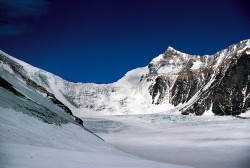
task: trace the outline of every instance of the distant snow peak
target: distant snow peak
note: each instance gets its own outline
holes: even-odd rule
[[[166,51],[178,51],[176,50],[171,46],[169,46]]]
[[[187,53],[182,52],[178,50],[177,50],[171,46],[169,46],[165,52],[165,53],[169,53],[167,52],[172,53],[183,55],[181,54],[185,55]]]

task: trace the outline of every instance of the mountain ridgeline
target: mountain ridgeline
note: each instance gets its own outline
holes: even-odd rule
[[[247,111],[250,106],[249,82],[250,78],[250,40],[244,40],[212,55],[199,56],[186,54],[169,47],[166,52],[153,59],[148,66],[129,71],[125,76],[115,83],[107,84],[81,83],[74,83],[66,81],[61,78],[50,73],[13,58],[0,50],[0,65],[1,79],[0,91],[4,93],[1,98],[11,92],[13,98],[18,99],[19,104],[13,105],[13,107],[27,111],[31,114],[38,116],[43,120],[47,122],[54,122],[45,117],[51,113],[40,112],[39,109],[45,109],[42,111],[52,111],[46,106],[37,101],[40,94],[39,101],[41,98],[55,105],[52,109],[61,109],[70,116],[78,124],[83,125],[82,121],[73,114],[75,109],[82,109],[82,112],[87,109],[105,114],[129,114],[152,113],[166,111],[173,112],[185,115],[203,115],[209,111],[217,115],[238,115]],[[60,115],[62,124],[69,121]],[[27,107],[20,104],[20,99],[27,103]],[[35,95],[29,91],[31,90],[36,91]],[[24,92],[21,88],[25,86]],[[38,103],[41,107],[37,109]],[[2,106],[7,104],[1,103]]]
[[[188,114],[203,115],[207,110],[211,109],[214,114],[219,115],[238,115],[245,112],[250,105],[249,93],[250,67],[250,49],[249,40],[247,40],[239,43],[219,52],[214,55],[208,56],[193,56],[181,53],[170,48],[164,53],[159,61],[150,63],[148,67],[150,71],[149,75],[144,80],[149,80],[153,81],[149,89],[153,99],[152,103],[161,104],[168,96],[169,103],[175,106],[182,104],[185,104],[180,110],[182,114]],[[171,73],[156,73],[163,67],[176,67],[179,66],[178,71],[168,71]],[[175,80],[169,80],[170,76],[175,74]],[[153,100],[158,93],[159,95],[158,100]],[[176,62],[174,66],[169,63],[173,59],[172,63]]]

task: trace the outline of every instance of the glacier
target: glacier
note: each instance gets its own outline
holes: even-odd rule
[[[221,168],[246,167],[250,166],[249,159],[250,148],[249,109],[250,104],[249,91],[250,61],[249,57],[250,45],[250,40],[244,40],[212,55],[199,56],[186,54],[169,47],[164,53],[155,58],[146,66],[129,71],[125,76],[116,82],[108,84],[80,83],[69,82],[51,73],[32,66],[5,53],[0,50],[0,102],[1,146],[0,151],[1,167],[137,167],[180,167]]]

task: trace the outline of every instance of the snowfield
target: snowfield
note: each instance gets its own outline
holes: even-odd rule
[[[186,165],[197,168],[249,168],[250,164],[250,119],[241,119],[229,116],[191,116],[169,115],[169,113],[160,113],[158,114],[130,115],[106,116],[87,118],[82,117],[86,127],[90,129],[117,148],[128,153],[148,159],[173,164]]]
[[[33,117],[30,117],[19,112],[14,111],[10,109],[0,108],[0,129],[1,133],[0,140],[0,167],[3,168],[119,168],[189,168],[186,166],[178,166],[142,159],[120,151],[80,127],[73,124],[65,124],[61,126],[56,126],[52,124],[46,124]]]
[[[18,168],[22,167],[29,168],[52,168],[56,167],[65,168],[124,168],[128,167],[141,168],[183,168],[188,166],[198,168],[248,168],[250,164],[250,127],[249,129],[250,120],[231,117],[207,116],[191,116],[169,115],[166,113],[135,115],[125,115],[111,116],[92,113],[81,111],[81,115],[86,127],[101,136],[106,142],[103,141],[80,127],[70,123],[59,126],[44,123],[37,119],[23,114],[10,109],[0,108],[0,167],[7,168]],[[175,166],[177,165],[188,165],[186,166]]]

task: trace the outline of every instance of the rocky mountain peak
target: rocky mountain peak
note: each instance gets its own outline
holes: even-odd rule
[[[6,72],[15,75],[22,75],[24,79],[35,86],[35,88],[42,88],[38,86],[43,86],[43,91],[49,92],[54,95],[53,100],[56,99],[70,108],[86,108],[108,114],[124,114],[147,113],[163,111],[170,107],[183,114],[190,114],[201,115],[210,110],[215,114],[220,115],[237,115],[246,111],[250,104],[250,47],[250,40],[248,39],[233,45],[212,55],[206,55],[202,56],[196,55],[190,55],[176,50],[172,47],[168,47],[166,51],[155,58],[149,63],[147,67],[139,68],[130,71],[122,78],[117,82],[110,84],[103,84],[101,85],[89,83],[74,83],[66,81],[50,73],[31,66],[0,51],[0,69],[3,72],[0,77],[5,75]],[[16,67],[13,73],[9,67]]]
[[[173,55],[177,55],[182,56],[183,55],[187,55],[187,54],[182,52],[178,50],[177,50],[171,46],[169,46],[165,52],[164,53],[164,54],[169,56]]]
[[[250,39],[240,41],[240,42],[218,52],[213,55],[206,55],[202,56],[186,54],[176,50],[174,48],[170,47],[162,54],[152,60],[148,66],[149,70],[149,75],[143,80],[152,82],[149,88],[149,92],[152,98],[152,103],[157,105],[162,104],[169,103],[181,108],[182,114],[191,114],[202,115],[206,111],[210,110],[217,115],[237,115],[245,111],[250,104],[249,102],[250,92],[248,88],[250,87],[249,81],[250,71]]]

